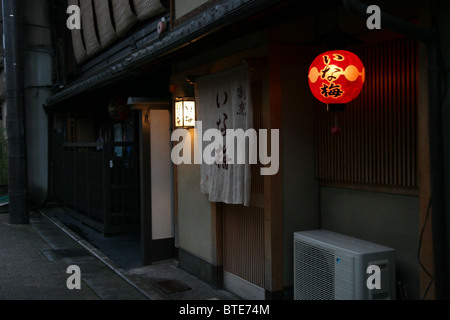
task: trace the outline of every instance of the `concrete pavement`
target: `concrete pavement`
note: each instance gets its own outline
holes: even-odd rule
[[[0,300],[234,300],[239,298],[224,290],[214,288],[178,268],[175,261],[165,261],[148,266],[130,265],[123,267],[113,260],[117,254],[106,254],[91,243],[71,230],[56,217],[63,218],[63,208],[47,208],[30,213],[30,223],[26,225],[10,225],[8,213],[0,213]],[[81,289],[68,289],[66,282],[72,274],[66,272],[69,265],[76,265],[80,267],[81,277]],[[114,239],[101,238],[103,248],[115,248]],[[172,285],[168,287],[163,285],[168,282]],[[112,245],[104,243],[111,240]]]
[[[90,253],[78,243],[65,234],[44,217],[36,213],[30,213],[30,224],[24,225],[9,225],[9,214],[0,214],[0,299],[5,300],[140,300],[148,299],[145,295],[133,287]],[[66,272],[69,265],[78,265],[81,270],[81,289],[69,290],[66,283],[71,274]]]

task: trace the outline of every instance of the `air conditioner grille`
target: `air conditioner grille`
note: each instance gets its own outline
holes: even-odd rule
[[[295,295],[294,299],[301,300],[334,300],[334,273],[335,257],[333,252],[313,246],[296,238],[294,246],[295,253],[294,270],[295,270],[294,289]]]

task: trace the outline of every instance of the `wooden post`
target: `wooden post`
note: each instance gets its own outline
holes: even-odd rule
[[[266,292],[274,293],[283,291],[283,235],[282,196],[282,191],[281,168],[276,175],[268,175],[264,177],[265,200],[264,205],[265,210],[264,225],[265,233],[264,237],[265,241],[265,261],[266,265],[265,270],[265,285]],[[265,129],[281,129],[281,62],[279,52],[276,47],[269,46],[269,63],[268,76],[269,80],[268,87],[269,97],[264,97],[262,101],[269,101],[269,105],[264,105],[264,116],[263,120]],[[268,139],[268,150],[272,149]]]
[[[140,136],[140,173],[141,177],[140,181],[141,203],[141,212],[140,216],[141,221],[140,225],[141,235],[141,262],[143,265],[147,265],[151,264],[152,227],[151,206],[151,189],[150,148],[150,129],[149,110],[140,110],[139,132]]]

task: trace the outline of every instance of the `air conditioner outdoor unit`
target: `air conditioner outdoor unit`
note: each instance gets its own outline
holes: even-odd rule
[[[294,300],[380,300],[395,299],[395,250],[387,247],[325,230],[312,230],[310,231],[294,232]],[[371,267],[368,271],[368,266],[377,266],[378,268]]]

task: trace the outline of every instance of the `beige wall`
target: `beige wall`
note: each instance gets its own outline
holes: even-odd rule
[[[337,188],[321,187],[321,218],[322,228],[393,248],[396,250],[396,281],[408,287],[408,295],[410,299],[420,299],[419,276],[420,267],[418,263],[417,254],[419,239],[419,197],[400,195]]]
[[[173,200],[172,169],[170,158],[170,136],[169,132],[170,124],[170,115],[168,110],[150,110],[150,122],[151,120],[150,131],[151,179],[152,189],[151,187],[152,221],[152,239],[165,239],[174,237],[173,226],[173,215],[172,204]]]
[[[194,164],[181,164],[176,167],[177,177],[177,192],[178,210],[177,215],[178,219],[177,224],[177,228],[178,232],[176,241],[177,246],[190,253],[211,263],[214,261],[214,253],[212,239],[212,230],[211,205],[206,196],[200,193],[200,165]],[[193,137],[192,142],[196,141],[196,136],[194,136],[194,129],[190,129],[191,137]]]

